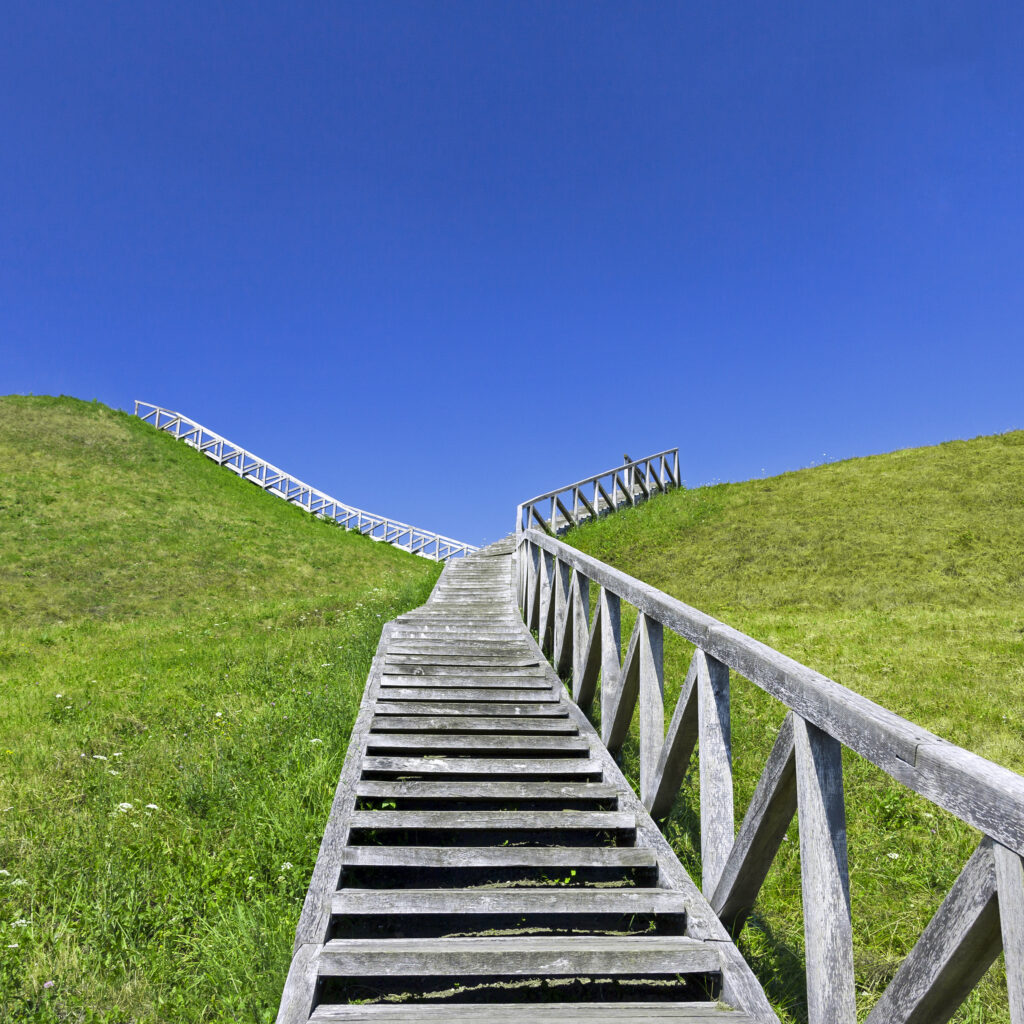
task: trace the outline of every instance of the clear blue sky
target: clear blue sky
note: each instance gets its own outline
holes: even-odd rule
[[[179,409],[344,500],[471,541],[494,540],[512,528],[516,501],[645,452],[680,444],[683,476],[691,483],[777,473],[817,461],[1024,427],[1024,5],[975,3],[485,3],[52,3],[6,2],[0,54],[0,392],[66,393],[129,408],[136,397]]]

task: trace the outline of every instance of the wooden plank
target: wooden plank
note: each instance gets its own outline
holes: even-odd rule
[[[582,663],[583,669],[581,674],[574,678],[573,697],[577,704],[586,711],[592,706],[596,692],[601,663],[603,605],[599,599],[595,605],[593,617],[587,636]]]
[[[658,770],[658,763],[664,739],[663,629],[660,623],[642,613],[638,613],[638,620],[642,622],[639,638],[639,699],[640,777],[642,798],[649,798],[654,791]]]
[[[994,842],[993,853],[1001,931],[1004,953],[1011,1024],[1024,1024],[1024,863],[1019,855]]]
[[[528,735],[538,734],[576,736],[578,732],[577,726],[566,718],[516,716],[512,715],[502,716],[485,715],[481,716],[456,715],[426,716],[375,715],[371,724],[371,732],[440,733],[478,733],[511,735],[515,734]]]
[[[602,739],[607,745],[607,730],[610,726],[612,709],[617,698],[620,687],[621,656],[620,598],[603,587],[599,597],[601,611],[600,626]]]
[[[681,974],[718,972],[720,964],[718,953],[713,945],[681,936],[618,936],[537,935],[531,936],[478,936],[459,938],[402,939],[333,939],[325,944],[318,960],[319,976],[453,976],[495,975],[520,977],[543,975],[608,975]]]
[[[698,665],[704,664],[704,653],[697,649],[692,658],[658,760],[651,793],[644,801],[653,817],[659,820],[670,812],[697,742],[698,732],[698,720],[697,677]]]
[[[517,685],[526,685],[523,680],[545,678],[544,666],[513,666],[480,664],[420,665],[402,665],[389,663],[384,666],[383,674],[388,677],[414,677],[418,679],[427,679],[434,678],[444,680],[451,678],[488,679],[513,681]],[[451,685],[444,681],[441,685]]]
[[[618,685],[616,691],[608,696],[607,708],[602,700],[602,738],[610,752],[614,755],[618,754],[628,734],[639,693],[639,646],[642,615],[638,615],[627,647],[626,654],[618,674]],[[602,693],[604,694],[604,682],[602,678]]]
[[[856,1024],[856,1009],[842,769],[842,748],[837,740],[795,715],[793,723],[799,817],[801,871],[806,949],[814,952],[806,960],[808,1013],[808,1024]]]
[[[380,692],[382,701],[398,701],[419,704],[428,704],[440,701],[451,703],[465,702],[470,705],[474,702],[482,702],[499,707],[542,706],[560,710],[561,698],[551,692],[550,685],[545,682],[540,686],[530,689],[505,686],[487,688],[468,686],[442,687],[382,686]]]
[[[408,799],[445,799],[471,801],[477,800],[534,801],[550,801],[555,804],[570,801],[592,801],[613,802],[617,797],[616,787],[601,783],[482,781],[444,782],[424,780],[393,780],[377,781],[364,779],[356,784],[356,797],[387,800]]]
[[[553,590],[554,556],[547,552],[542,552],[540,567],[540,601],[538,635],[540,648],[546,654],[550,652],[553,626]]]
[[[536,667],[539,663],[535,658],[518,654],[513,651],[505,650],[490,654],[479,654],[453,651],[452,653],[428,652],[416,654],[387,653],[387,666],[415,666],[419,667],[450,666],[465,666],[475,669],[479,667],[510,670],[526,667]]]
[[[603,771],[600,761],[586,758],[569,758],[523,757],[509,758],[422,756],[382,756],[368,755],[361,760],[363,773],[389,772],[413,775],[425,774],[439,776],[480,775],[541,775],[552,778],[585,776],[596,777]]]
[[[943,1024],[950,1019],[999,953],[1001,942],[996,874],[991,839],[983,838],[947,896],[867,1018],[866,1024]]]
[[[616,811],[516,811],[471,809],[473,810],[370,810],[353,812],[350,818],[350,828],[370,830],[443,829],[455,831],[484,831],[521,832],[556,829],[568,834],[579,831],[632,832],[635,828],[635,818],[631,815]]]
[[[344,848],[342,860],[345,866],[354,867],[382,866],[424,868],[435,868],[554,869],[554,875],[561,876],[575,868],[628,869],[653,869],[659,864],[655,855],[650,849],[621,847],[446,847],[353,846]]]
[[[533,674],[515,674],[509,675],[479,674],[454,675],[446,673],[435,675],[399,673],[382,674],[381,689],[415,687],[424,689],[489,688],[495,691],[506,690],[531,690],[540,693],[551,694],[553,689],[552,683],[545,673],[538,672]]]
[[[697,678],[699,745],[698,749],[700,798],[702,890],[710,900],[720,879],[735,839],[735,817],[732,772],[729,676],[729,667],[706,655],[697,662]]]
[[[306,1024],[312,1010],[316,990],[318,971],[318,959],[323,947],[320,943],[308,943],[297,946],[288,971],[275,1024]]]
[[[563,718],[568,716],[567,706],[554,700],[545,703],[527,700],[516,702],[504,700],[482,701],[448,700],[392,700],[383,696],[375,703],[376,716],[452,715],[457,716],[500,716]]]
[[[751,911],[780,845],[797,809],[797,796],[792,712],[785,717],[720,878],[710,902],[730,933],[736,935]]]
[[[662,914],[685,915],[685,902],[681,893],[655,888],[580,888],[519,887],[503,888],[374,890],[370,889],[341,889],[333,897],[332,911],[335,915],[480,914],[582,914],[655,915]]]
[[[544,757],[550,751],[565,756],[578,755],[583,756],[589,753],[589,743],[584,739],[566,736],[510,736],[466,735],[455,738],[438,735],[413,735],[398,733],[370,732],[367,737],[366,744],[367,751],[378,751],[385,749],[407,753],[451,751],[456,750],[461,753],[473,751],[521,751]]]
[[[570,586],[571,568],[559,559],[555,563],[554,590],[554,636],[551,662],[560,676],[566,675],[571,665],[572,641],[572,626],[571,611],[572,591]]]
[[[526,1024],[565,1024],[573,1022],[584,1024],[672,1024],[755,1024],[755,1018],[745,1013],[733,1011],[715,1003],[621,1002],[604,1003],[586,1002],[580,1004],[523,1002],[519,1003],[432,1004],[417,1002],[410,1004],[390,1004],[320,1005],[314,1011],[309,1024],[417,1024],[424,1022],[442,1021],[446,1024],[498,1024],[502,1022],[522,1022]]]
[[[348,816],[353,811],[355,800],[352,792],[361,772],[360,757],[370,725],[372,704],[379,682],[386,646],[390,639],[391,624],[384,626],[370,672],[359,712],[349,742],[348,754],[343,765],[308,890],[305,898],[296,932],[294,951],[305,945],[319,943],[324,940],[329,921],[327,901],[330,893],[336,889],[340,871],[341,855],[348,829]]]
[[[574,696],[577,701],[586,662],[589,636],[589,579],[574,570],[572,574],[571,627],[572,632],[571,657],[572,683]]]

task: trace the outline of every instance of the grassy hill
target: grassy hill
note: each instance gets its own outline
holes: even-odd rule
[[[0,397],[0,938],[0,1020],[26,1022],[272,1021],[288,965],[294,930],[381,623],[426,600],[440,567],[319,521],[250,485],[154,428],[104,406],[65,398]]]
[[[564,538],[571,544],[702,609],[952,741],[1022,773],[1024,765],[1024,431],[841,462],[770,478],[680,491],[573,531]],[[847,752],[844,760],[858,982],[865,1008],[888,980],[947,891],[978,840],[978,835]],[[798,961],[803,955],[797,831],[794,825],[763,893],[758,915],[742,942],[787,1020],[805,1020]],[[784,713],[783,707],[734,674],[733,737],[738,811],[744,811]],[[688,783],[668,825],[669,835],[697,878],[699,841],[695,842],[697,793]],[[1009,1021],[999,964],[957,1019],[974,1023]],[[667,644],[666,689],[674,700],[690,655],[682,641]]]

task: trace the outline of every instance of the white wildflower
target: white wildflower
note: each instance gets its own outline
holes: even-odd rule
[[[13,886],[23,886],[27,885],[26,879],[22,878],[15,878],[9,883]]]
[[[146,805],[146,809],[151,810],[159,810],[159,807],[153,803],[150,803]]]
[[[221,712],[217,712],[214,716],[218,718],[223,717],[223,713]]]
[[[293,863],[285,861],[281,866],[281,871],[285,871],[293,869]]]
[[[133,805],[129,802],[122,802],[118,804],[118,810],[123,813],[127,813],[133,809]]]
[[[119,757],[123,756],[122,752],[113,752],[111,756],[114,757]]]
[[[107,761],[108,759],[105,755],[92,755],[92,758],[98,760],[103,761]]]
[[[6,869],[0,869],[0,876],[8,877],[10,876],[10,872]]]
[[[12,927],[21,928],[27,927],[29,922],[25,918],[20,918],[12,922]]]
[[[323,743],[322,739],[318,738],[313,738],[310,740],[311,744],[321,744]]]
[[[900,854],[896,852],[889,852],[887,855],[889,859],[894,860],[899,860]]]

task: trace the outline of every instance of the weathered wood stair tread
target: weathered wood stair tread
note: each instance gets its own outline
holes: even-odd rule
[[[595,831],[633,831],[636,826],[635,817],[627,813],[595,811],[563,811],[401,810],[353,811],[350,820],[351,829],[428,829],[525,831],[558,829],[569,832],[578,830]]]
[[[570,699],[518,616],[513,596],[510,545],[504,544],[447,566],[427,605],[386,625],[357,720],[299,927],[278,1024],[338,1021],[555,1022],[672,1021],[768,1024],[773,1016],[733,1012],[714,1001],[720,993],[736,995],[735,949],[590,725]]]
[[[377,718],[383,715],[394,715],[401,716],[416,715],[429,716],[433,715],[488,716],[513,716],[517,718],[534,717],[568,718],[568,709],[553,698],[549,702],[533,701],[471,701],[425,700],[420,701],[396,700],[382,696],[375,708]]]
[[[369,756],[363,759],[363,774],[386,772],[406,775],[427,774],[438,776],[467,776],[528,775],[556,779],[583,775],[589,778],[600,776],[604,767],[600,762],[594,759],[529,757],[503,758],[424,756]]]
[[[341,861],[344,866],[366,866],[524,868],[545,870],[560,877],[577,868],[652,869],[657,867],[657,857],[650,849],[623,847],[498,847],[350,846],[342,850]]]
[[[337,939],[326,942],[321,952],[318,969],[321,976],[345,975],[442,976],[502,975],[514,977],[541,975],[653,975],[715,972],[721,965],[715,945],[682,936],[529,936],[478,936],[458,938],[400,939]]]
[[[567,913],[624,915],[685,914],[685,897],[677,891],[654,888],[540,888],[504,887],[497,888],[380,890],[340,890],[332,897],[332,913],[349,915],[396,914],[514,914]]]
[[[613,800],[618,792],[614,786],[601,783],[517,782],[501,781],[445,782],[414,780],[381,781],[363,780],[356,785],[356,795],[360,797],[385,799],[417,798],[421,799],[440,798],[463,800],[485,799],[526,800]]]
[[[347,1024],[410,1024],[421,1021],[443,1021],[455,1024],[496,1024],[507,1021],[522,1021],[531,1024],[562,1024],[567,1021],[592,1022],[596,1024],[660,1024],[664,1022],[683,1022],[687,1024],[753,1024],[755,1018],[724,1006],[705,1003],[639,1003],[635,1002],[609,1003],[554,1004],[530,1003],[451,1004],[437,1005],[418,1003],[411,1005],[380,1004],[351,1006],[320,1006],[309,1019],[313,1022],[343,1022]]]
[[[371,731],[378,732],[467,732],[512,734],[521,733],[539,733],[576,736],[579,728],[566,717],[478,715],[474,716],[464,714],[438,715],[410,715],[376,714],[371,723]]]

